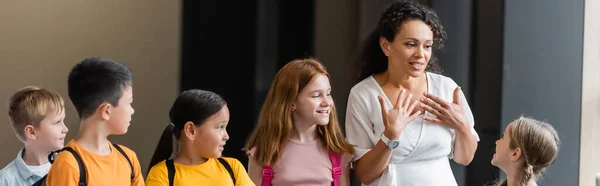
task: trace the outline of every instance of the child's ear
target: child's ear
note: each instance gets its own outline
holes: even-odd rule
[[[111,112],[112,106],[110,103],[104,102],[98,107],[97,111],[102,119],[106,121],[110,119]]]
[[[33,140],[37,139],[37,138],[34,126],[32,125],[27,125],[26,127],[25,125],[24,132],[24,137],[27,139],[33,139]]]
[[[196,128],[193,122],[189,121],[184,124],[184,132],[187,139],[192,143],[194,143],[196,136]]]
[[[512,154],[511,156],[511,160],[514,161],[518,161],[522,156],[521,157],[521,152],[520,147],[519,149],[518,147],[514,149]]]

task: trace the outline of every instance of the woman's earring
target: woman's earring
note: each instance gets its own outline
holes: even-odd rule
[[[295,105],[293,103],[292,105],[292,111],[295,111],[296,109]]]

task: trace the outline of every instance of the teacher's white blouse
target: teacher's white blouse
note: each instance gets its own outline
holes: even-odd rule
[[[456,186],[457,184],[452,172],[449,161],[453,154],[455,131],[439,124],[423,121],[422,116],[418,116],[405,128],[400,137],[400,146],[394,150],[387,168],[380,177],[370,184],[370,186]],[[347,138],[349,142],[357,146],[355,160],[359,159],[377,143],[384,130],[384,126],[377,96],[380,95],[384,98],[388,108],[392,108],[392,104],[374,78],[370,76],[354,86],[351,90],[348,101],[345,124]],[[452,79],[438,74],[426,73],[428,84],[428,92],[443,99],[448,102],[452,102],[454,89],[458,86]],[[473,116],[463,93],[461,92],[460,98],[463,104],[463,112],[471,127],[471,133],[478,142],[480,138],[473,127],[474,123]],[[434,116],[429,113],[424,113],[428,116]]]

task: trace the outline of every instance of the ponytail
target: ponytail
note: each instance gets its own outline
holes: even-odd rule
[[[532,177],[536,176],[540,173],[536,173],[533,166],[529,164],[525,163],[523,166],[523,171],[521,174],[521,178],[518,185],[522,186],[526,186]],[[506,186],[508,185],[508,181],[507,179],[503,179],[495,184],[495,186]]]
[[[523,173],[520,181],[521,183],[521,185],[525,186],[534,175],[533,168],[534,167],[529,164],[525,163],[524,166]]]
[[[160,138],[154,153],[151,159],[148,169],[148,171],[155,165],[164,160],[170,159],[169,158],[173,155],[171,154],[176,153],[176,151],[174,147],[178,146],[176,140],[174,140],[174,128],[175,128],[173,124],[169,124],[164,130]]]

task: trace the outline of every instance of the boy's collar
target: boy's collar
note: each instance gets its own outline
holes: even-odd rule
[[[19,174],[23,180],[28,180],[31,176],[35,175],[34,174],[27,166],[22,157],[23,157],[23,155],[25,148],[22,148],[19,152],[16,159],[15,165],[17,169]]]

